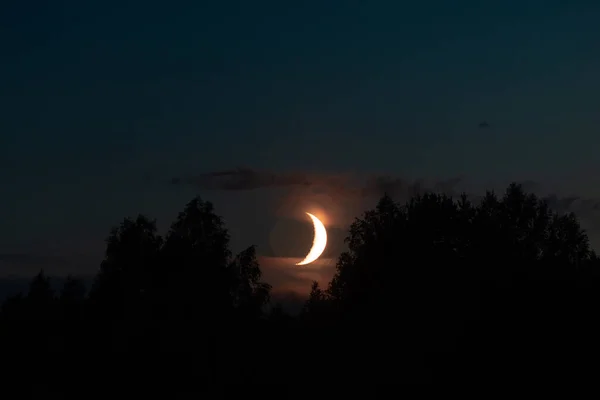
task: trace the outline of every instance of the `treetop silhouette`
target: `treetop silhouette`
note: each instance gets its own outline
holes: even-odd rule
[[[551,345],[556,353],[561,338],[569,337],[590,347],[598,330],[591,321],[600,300],[599,260],[575,215],[554,213],[543,200],[512,183],[501,196],[490,191],[476,204],[464,194],[455,199],[443,194],[424,193],[401,205],[385,194],[375,207],[353,220],[346,239],[347,249],[338,258],[333,279],[322,287],[314,281],[305,305],[298,316],[287,315],[278,304],[266,315],[272,287],[263,281],[255,245],[234,255],[230,249],[230,236],[223,219],[216,214],[212,204],[197,197],[188,202],[164,236],[158,234],[155,221],[143,215],[125,219],[107,235],[105,256],[88,294],[81,280],[68,276],[61,290],[54,294],[50,280],[42,271],[32,279],[28,292],[8,298],[2,305],[0,316],[1,343],[47,351],[80,351],[91,348],[101,353],[163,354],[173,352],[193,356],[195,369],[175,363],[168,367],[148,359],[135,365],[149,377],[179,376],[250,383],[263,379],[264,373],[283,381],[304,372],[303,360],[310,364],[311,376],[336,374],[341,380],[380,379],[390,372],[377,357],[386,357],[404,371],[393,376],[426,376],[441,380],[481,374],[494,368],[505,369],[501,356]],[[422,368],[426,360],[436,360],[434,370]],[[306,355],[324,354],[322,363]],[[440,360],[452,353],[450,367]],[[369,364],[368,368],[358,368],[356,359]]]

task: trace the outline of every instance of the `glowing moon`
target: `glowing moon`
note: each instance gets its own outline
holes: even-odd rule
[[[327,242],[327,233],[324,225],[318,218],[311,214],[307,212],[306,214],[310,217],[313,223],[314,229],[314,238],[312,247],[309,252],[306,256],[304,260],[295,265],[305,265],[313,262],[319,258],[325,249]]]

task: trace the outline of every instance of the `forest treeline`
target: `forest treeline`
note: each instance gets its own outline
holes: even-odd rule
[[[278,304],[270,304],[270,286],[262,280],[254,245],[235,255],[230,250],[229,233],[210,203],[196,197],[187,204],[165,236],[158,235],[155,222],[144,216],[125,220],[107,236],[105,255],[89,292],[78,278],[69,277],[60,291],[52,292],[50,278],[42,272],[32,279],[27,292],[8,298],[2,305],[0,320],[0,345],[4,354],[16,353],[79,358],[79,364],[56,366],[47,374],[88,374],[93,368],[129,380],[134,374],[144,380],[240,383],[307,383],[335,379],[397,383],[476,381],[571,376],[582,361],[597,350],[596,308],[600,303],[600,262],[574,214],[558,215],[541,199],[512,183],[501,196],[489,191],[476,205],[464,195],[455,200],[443,194],[425,193],[401,205],[385,194],[374,209],[357,218],[348,230],[347,250],[339,256],[334,277],[324,288],[315,283],[300,315],[288,315]]]

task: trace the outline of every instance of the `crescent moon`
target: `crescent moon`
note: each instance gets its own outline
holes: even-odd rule
[[[295,265],[305,265],[313,262],[317,260],[321,255],[325,249],[327,242],[327,232],[324,225],[317,217],[310,213],[306,212],[306,213],[311,219],[313,223],[314,229],[314,236],[313,243],[312,247],[309,252],[306,256],[304,260]]]

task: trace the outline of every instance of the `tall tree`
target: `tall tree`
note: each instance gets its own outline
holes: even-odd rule
[[[232,286],[233,305],[237,311],[238,315],[245,319],[255,319],[261,316],[263,312],[263,307],[269,302],[271,286],[260,279],[262,275],[256,255],[256,250],[255,246],[251,246],[238,254],[232,261],[229,266]]]
[[[117,227],[113,228],[106,241],[107,245],[104,259],[101,264],[100,270],[93,283],[90,292],[90,300],[98,305],[102,311],[103,316],[113,319],[125,317],[123,313],[134,310],[150,286],[152,275],[155,271],[160,250],[161,238],[157,235],[155,222],[141,215],[134,220],[126,219]]]
[[[29,290],[26,299],[29,317],[34,320],[51,320],[54,316],[55,306],[54,299],[54,292],[51,286],[50,278],[46,276],[42,270],[30,281]]]
[[[164,272],[162,282],[164,292],[171,305],[162,311],[167,315],[196,324],[207,318],[230,313],[233,306],[230,294],[231,283],[228,278],[228,267],[231,255],[229,248],[229,234],[224,225],[222,218],[215,214],[212,204],[196,197],[188,203],[172,225],[167,235],[163,249]]]
[[[332,303],[345,319],[381,327],[380,331],[387,332],[396,329],[389,325],[396,317],[403,322],[404,332],[413,331],[412,340],[439,341],[443,336],[434,332],[461,330],[466,320],[474,318],[478,298],[492,321],[500,317],[496,310],[503,310],[503,318],[526,318],[522,305],[535,299],[536,284],[530,280],[559,266],[561,277],[569,277],[576,269],[593,263],[587,237],[572,214],[559,215],[549,210],[547,204],[532,194],[525,193],[520,185],[511,184],[500,200],[493,192],[487,192],[478,205],[474,205],[463,195],[457,202],[447,196],[428,193],[414,197],[403,206],[396,205],[388,196],[384,196],[373,210],[367,212],[352,224],[347,240],[348,248],[339,258],[334,276],[322,301]],[[563,291],[570,290],[562,283]]]
[[[79,321],[82,316],[83,308],[86,292],[85,286],[82,280],[69,275],[65,281],[59,295],[58,300],[62,318],[66,321]]]
[[[146,326],[150,313],[151,308],[150,297],[153,291],[152,285],[154,277],[157,272],[162,238],[157,234],[155,221],[151,220],[144,216],[140,215],[135,220],[126,218],[118,227],[113,228],[106,241],[107,245],[104,258],[90,290],[87,310],[95,325],[101,324],[91,329],[104,336],[105,344],[110,346],[115,345],[126,346],[130,337],[137,336]]]

